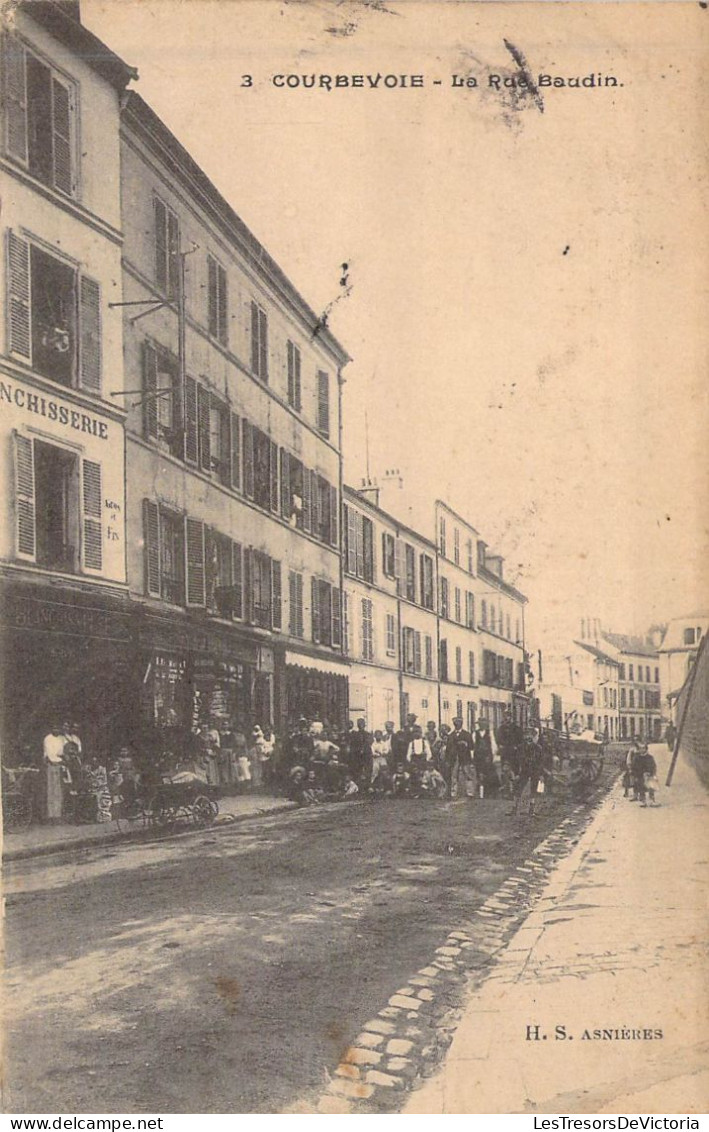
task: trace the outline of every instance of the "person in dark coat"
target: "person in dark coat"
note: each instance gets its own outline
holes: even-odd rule
[[[448,797],[454,800],[457,796],[460,781],[467,796],[471,796],[472,782],[471,778],[474,741],[470,732],[463,729],[463,717],[456,717],[453,721],[453,731],[448,735],[445,750],[445,775],[448,785]]]
[[[414,729],[416,725],[417,716],[411,713],[406,716],[405,725],[393,735],[391,747],[393,762],[395,766],[405,761],[410,744],[414,736]]]
[[[475,736],[473,757],[479,797],[484,797],[485,787],[491,783],[494,775],[492,741],[487,719],[480,719],[478,726],[478,730]]]
[[[522,752],[520,767],[520,772],[515,785],[515,799],[514,808],[508,813],[516,815],[519,810],[521,798],[527,783],[529,783],[530,791],[529,813],[533,818],[534,814],[536,797],[539,791],[539,785],[543,778],[545,753],[540,741],[540,732],[538,728],[533,728],[531,732],[526,736]]]
[[[372,736],[366,729],[366,720],[360,717],[357,721],[355,730],[350,733],[348,745],[348,764],[352,777],[357,784],[361,794],[366,794],[369,790],[371,782],[373,764],[372,743]]]

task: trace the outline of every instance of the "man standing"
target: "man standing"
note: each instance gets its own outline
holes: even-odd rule
[[[519,774],[520,759],[523,742],[523,733],[521,727],[514,720],[510,710],[506,709],[502,722],[496,735],[500,756],[501,767],[505,775],[513,779]]]
[[[417,718],[415,714],[411,713],[406,716],[406,724],[393,736],[392,743],[392,750],[394,765],[405,762],[409,747],[412,740]]]
[[[458,716],[453,719],[453,730],[447,738],[445,753],[446,771],[449,798],[455,799],[458,793],[459,779],[462,780],[464,791],[468,797],[472,797],[472,764],[474,744],[472,735],[468,731],[463,729],[463,718]]]
[[[492,742],[487,719],[480,719],[474,742],[474,763],[479,797],[484,797],[485,786],[493,777],[493,757]]]
[[[372,737],[366,730],[366,722],[364,718],[357,719],[355,730],[350,733],[348,748],[348,761],[351,775],[359,787],[361,793],[367,793],[371,783],[373,761],[372,750]]]
[[[544,752],[541,745],[539,728],[535,727],[525,739],[521,760],[520,771],[515,787],[515,801],[513,809],[509,812],[511,816],[518,813],[522,794],[527,784],[530,784],[530,794],[529,811],[530,817],[534,817],[535,801],[539,788],[539,784],[543,776],[544,758]]]

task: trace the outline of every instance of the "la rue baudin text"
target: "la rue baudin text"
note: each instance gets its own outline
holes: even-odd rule
[[[458,90],[486,89],[499,90],[537,91],[552,88],[596,90],[606,88],[620,87],[624,85],[615,75],[593,72],[583,75],[564,76],[550,73],[539,73],[535,76],[522,71],[514,75],[491,72],[484,76],[477,76],[470,74],[451,74],[448,79],[430,78],[423,74],[401,74],[377,72],[366,74],[297,73],[280,73],[271,76],[270,81],[276,89],[291,90],[302,89],[328,91],[355,89],[384,91],[446,86]],[[253,75],[245,74],[241,76],[241,87],[248,88],[257,85]]]

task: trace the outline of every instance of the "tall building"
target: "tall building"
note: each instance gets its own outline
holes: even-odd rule
[[[250,728],[255,722],[272,723],[280,734],[302,714],[342,724],[347,712],[347,667],[342,655],[340,527],[341,485],[341,381],[347,354],[168,128],[136,93],[128,94],[121,120],[121,170],[125,232],[124,269],[124,332],[128,414],[128,581],[136,619],[135,636],[141,728],[156,735],[173,728],[178,735],[203,723]]]
[[[651,641],[640,637],[607,632],[600,634],[606,647],[619,663],[619,707],[620,739],[637,737],[659,740],[662,734],[662,705],[660,683],[659,653]]]
[[[0,332],[0,493],[4,502],[0,527],[0,615],[2,619],[3,750],[28,746],[35,754],[53,721],[76,722],[89,746],[108,746],[116,721],[124,715],[130,632],[126,584],[125,491],[122,314],[113,304],[122,300],[121,260],[123,241],[120,190],[119,114],[121,97],[135,72],[79,23],[77,5],[35,1],[6,8],[2,44],[3,69],[1,219],[5,252],[0,279],[0,299],[5,315]]]

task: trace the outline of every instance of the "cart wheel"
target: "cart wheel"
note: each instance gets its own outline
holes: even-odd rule
[[[176,821],[176,815],[174,809],[163,802],[159,795],[155,795],[151,800],[148,805],[146,813],[148,824],[155,829],[165,832],[169,832],[174,828]]]
[[[199,826],[205,826],[211,824],[215,817],[218,811],[218,807],[205,795],[198,795],[195,799],[192,805],[192,818],[195,824]]]

